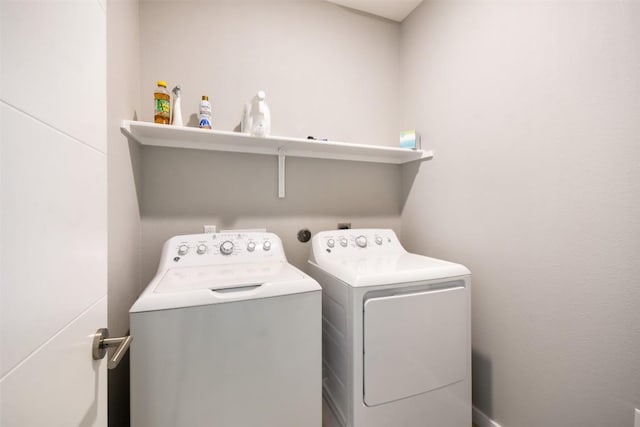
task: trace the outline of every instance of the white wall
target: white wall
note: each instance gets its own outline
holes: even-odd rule
[[[423,135],[423,145],[436,150],[436,160],[404,171],[406,198],[402,214],[403,239],[412,250],[465,263],[473,272],[473,300],[474,404],[504,427],[575,426],[633,426],[633,407],[640,407],[640,82],[640,3],[636,1],[426,1],[402,25],[403,128],[416,127]]]
[[[141,291],[141,230],[139,205],[135,182],[134,171],[139,170],[139,147],[135,144],[129,144],[120,131],[120,122],[125,119],[135,119],[140,113],[140,57],[138,0],[107,0],[107,87],[108,91],[107,130],[108,156],[107,168],[108,176],[108,240],[109,254],[108,275],[109,297],[108,324],[111,336],[122,336],[127,334],[129,329],[129,309]],[[114,370],[109,371],[109,425],[121,427],[129,424],[129,380],[128,357]]]
[[[232,131],[239,122],[244,104],[259,89],[265,89],[271,111],[274,134],[303,137],[309,135],[369,144],[397,146],[399,117],[399,24],[359,13],[318,0],[222,1],[140,2],[142,120],[152,119],[152,95],[157,79],[182,86],[184,119],[195,113],[201,95],[208,95],[213,104],[214,128]],[[275,157],[145,147],[142,151],[141,207],[143,218],[143,282],[149,281],[156,269],[162,242],[174,234],[201,232],[203,224],[216,224],[220,228],[264,227],[282,236],[289,260],[301,268],[305,268],[309,245],[296,241],[297,230],[307,227],[313,232],[335,228],[338,222],[351,222],[354,227],[379,226],[399,229],[400,209],[400,168],[396,166],[321,160],[287,158],[287,198],[277,199],[277,165]]]

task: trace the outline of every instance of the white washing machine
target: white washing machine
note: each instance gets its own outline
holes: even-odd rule
[[[321,426],[321,289],[317,282],[287,262],[280,239],[272,233],[243,232],[176,236],[165,242],[157,274],[130,310],[131,336],[131,426],[136,427],[282,427]]]
[[[386,229],[353,229],[319,232],[313,238],[309,272],[323,288],[323,393],[338,422],[345,427],[467,427],[471,425],[470,296],[470,271],[462,265],[409,253],[403,248],[394,232]]]

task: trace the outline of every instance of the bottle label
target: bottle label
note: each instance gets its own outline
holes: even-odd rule
[[[200,102],[199,109],[199,113],[202,114],[206,114],[211,115],[212,109],[210,102],[204,100]]]
[[[163,99],[155,99],[156,103],[155,110],[156,114],[159,114],[168,116],[170,112],[170,104],[169,100]]]
[[[200,118],[199,125],[200,128],[209,129],[210,129],[213,127],[209,118],[205,116],[201,116]]]

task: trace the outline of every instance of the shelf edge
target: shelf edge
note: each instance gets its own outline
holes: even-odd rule
[[[160,125],[141,121],[121,120],[121,133],[141,145],[162,147],[256,154],[277,156],[282,150],[287,157],[293,157],[310,158],[390,164],[402,164],[433,159],[435,153],[431,150],[408,150],[397,147],[379,146],[331,141],[317,141],[291,137],[271,136],[263,139],[270,142],[261,147],[259,143],[261,138],[235,132],[215,130],[211,134],[211,138],[231,138],[238,137],[243,143],[236,146],[228,143],[209,143],[205,141],[191,141],[185,144],[180,143],[178,139],[151,139],[144,137],[138,137],[132,127],[132,123],[139,127],[161,131]],[[179,128],[171,127],[172,132],[184,133],[184,141],[190,141],[188,136],[191,131],[200,138],[207,133],[202,130],[195,128]],[[328,149],[323,151],[324,146]],[[347,152],[336,152],[346,150]]]
[[[132,133],[130,123],[132,122],[129,120],[122,120],[121,123],[120,129],[122,134],[129,139],[131,139],[138,143],[138,144],[142,144],[142,142]]]

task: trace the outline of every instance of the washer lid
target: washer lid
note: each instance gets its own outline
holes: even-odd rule
[[[403,283],[430,280],[469,275],[470,271],[462,265],[406,252],[401,254],[397,254],[366,256],[338,257],[332,258],[324,257],[312,263],[349,285],[356,287],[363,286],[373,286],[394,283]]]
[[[132,307],[130,312],[139,312],[180,308],[192,306],[207,305],[273,297],[322,290],[317,282],[310,277],[286,262],[280,261],[271,262],[217,265],[194,267],[185,267],[171,268],[158,274],[151,282]]]
[[[173,293],[201,289],[209,289],[214,290],[244,287],[265,282],[288,281],[304,279],[306,275],[285,262],[279,261],[272,262],[216,265],[193,267],[170,268],[164,274],[153,289],[153,293]]]

